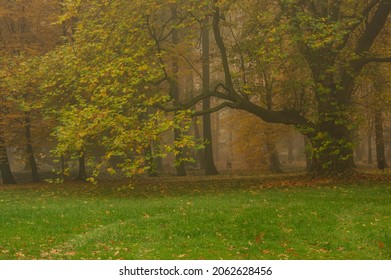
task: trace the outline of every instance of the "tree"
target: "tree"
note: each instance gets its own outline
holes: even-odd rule
[[[76,159],[88,153],[99,150],[99,160],[89,162],[95,166],[92,177],[97,176],[102,169],[114,174],[118,166],[128,176],[152,170],[151,164],[156,157],[164,157],[170,152],[176,153],[184,147],[197,145],[190,136],[184,135],[183,131],[189,128],[191,119],[188,111],[178,112],[174,115],[152,109],[152,104],[163,104],[174,101],[172,97],[175,81],[168,73],[168,64],[161,64],[167,53],[156,54],[153,39],[150,35],[148,16],[152,11],[152,7],[141,1],[126,2],[117,0],[109,2],[105,1],[66,1],[65,14],[61,19],[78,18],[72,40],[48,54],[42,59],[41,70],[46,76],[40,88],[44,96],[47,112],[56,122],[52,135],[57,141],[55,152],[58,157],[67,154]],[[173,130],[179,132],[180,138],[173,143],[158,145],[158,140],[162,134]],[[108,162],[115,157],[118,165],[113,168]],[[160,93],[167,89],[171,96]]]
[[[179,72],[179,58],[175,53],[172,58],[172,76],[173,76],[171,84],[172,89],[171,90],[171,94],[173,99],[176,104],[180,99],[180,95],[179,80],[178,76]],[[184,161],[182,160],[183,156],[183,149],[179,148],[175,156],[175,160],[176,172],[178,176],[187,176]],[[179,33],[177,27],[173,26],[171,31],[172,41],[173,47],[176,48],[179,44]],[[171,17],[174,25],[178,24],[177,9],[177,5],[173,5],[169,8],[171,8]],[[180,129],[175,128],[174,131],[174,142],[179,141],[181,137],[181,133]]]
[[[202,93],[207,94],[210,90],[210,63],[209,59],[210,55],[209,47],[210,49],[209,36],[209,17],[210,16],[206,15],[202,22],[201,32],[202,54]],[[214,163],[212,143],[212,139],[211,118],[209,113],[203,114],[203,138],[205,145],[203,156],[203,161],[205,173],[207,175],[214,175],[219,174],[217,170]],[[204,98],[202,106],[202,110],[207,112],[210,108],[210,98]]]
[[[247,7],[241,3],[243,13],[254,11],[267,10],[264,14],[258,13],[259,18],[269,16],[272,8],[275,16],[263,23],[269,31],[269,43],[277,37],[281,43],[279,50],[287,54],[286,59],[300,56],[308,69],[308,76],[301,78],[312,87],[311,93],[313,105],[310,114],[295,106],[288,103],[284,108],[271,110],[248,97],[254,93],[248,92],[235,82],[234,70],[239,69],[227,53],[226,40],[222,31],[229,17],[227,16],[233,9],[240,10],[237,5],[230,2],[215,4],[213,15],[213,29],[215,40],[220,52],[220,59],[224,73],[225,80],[214,90],[195,99],[190,104],[207,97],[214,96],[224,101],[215,110],[228,107],[247,111],[268,122],[293,125],[309,138],[312,146],[312,172],[320,174],[340,173],[352,171],[353,165],[353,151],[352,132],[350,113],[357,77],[367,64],[391,61],[391,57],[384,57],[370,51],[386,24],[391,10],[391,0],[386,0],[352,3],[348,1],[276,1],[277,5],[266,5],[263,1],[249,1]],[[247,34],[248,38],[260,38],[264,29],[255,28],[253,33]],[[252,58],[259,59],[266,55],[260,51],[258,57]],[[262,44],[268,43],[259,39]]]

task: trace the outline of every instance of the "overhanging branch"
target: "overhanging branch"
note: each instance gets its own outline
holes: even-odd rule
[[[193,113],[193,116],[200,116],[217,112],[223,109],[228,107],[233,109],[237,109],[238,108],[238,104],[226,101],[208,110],[197,111]]]

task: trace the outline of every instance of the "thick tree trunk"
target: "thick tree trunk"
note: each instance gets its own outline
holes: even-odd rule
[[[210,114],[204,114],[203,117],[203,138],[206,145],[204,151],[204,161],[203,159],[205,174],[208,175],[214,175],[219,174],[215,166],[213,155],[212,138],[211,119]],[[201,32],[202,48],[202,66],[203,88],[203,93],[205,94],[209,92],[210,84],[210,72],[209,49],[209,19],[207,15],[204,20]],[[203,101],[203,110],[207,112],[210,108],[210,98],[205,98]]]
[[[29,115],[26,111],[25,116],[25,128],[26,146],[27,156],[29,164],[31,169],[31,173],[33,182],[40,182],[40,181],[37,164],[34,156],[32,144],[31,128],[31,124]]]
[[[6,146],[5,146],[3,138],[0,137],[0,168],[2,179],[3,184],[16,184],[16,180],[15,180],[10,167],[8,157]]]
[[[309,138],[313,149],[311,171],[311,173],[318,175],[330,175],[346,173],[351,173],[354,167],[353,152],[353,143],[351,134],[348,128],[341,124],[336,124],[332,121],[328,121],[323,123],[319,126],[318,131]]]
[[[382,111],[380,110],[376,110],[374,114],[375,128],[375,135],[376,151],[377,167],[378,169],[383,170],[387,167],[388,167],[385,156],[384,140],[383,131],[383,124]]]

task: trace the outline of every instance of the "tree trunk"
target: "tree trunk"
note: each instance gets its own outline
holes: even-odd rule
[[[214,175],[219,174],[215,166],[213,155],[212,138],[211,119],[210,114],[204,114],[203,117],[203,138],[206,145],[204,151],[204,166],[206,175]],[[209,17],[205,16],[201,32],[202,50],[202,60],[203,94],[207,94],[209,92],[210,84],[210,72],[209,49],[210,46],[209,41]],[[203,110],[207,112],[210,108],[210,98],[205,98],[203,101]]]
[[[367,139],[367,147],[368,151],[367,156],[367,163],[369,164],[373,164],[373,160],[372,145],[372,134],[371,130],[368,130]]]
[[[158,175],[158,163],[157,158],[153,155],[155,155],[154,146],[153,144],[149,144],[148,151],[147,149],[146,155],[148,162],[148,176],[151,177],[157,177]]]
[[[82,151],[78,159],[79,165],[79,170],[77,180],[81,180],[82,181],[86,180],[87,177],[86,172],[85,154],[83,151]]]
[[[175,55],[173,55],[172,60],[172,70],[173,74],[172,91],[172,96],[175,103],[179,101],[179,83],[178,79],[179,65],[178,57]],[[177,153],[175,156],[175,162],[176,172],[177,176],[187,176],[184,161],[182,160],[183,150],[182,148],[177,148]],[[172,28],[172,42],[174,46],[179,45],[179,36],[177,28]],[[178,129],[174,129],[174,142],[180,140],[181,136],[181,131]],[[171,7],[172,18],[175,20],[177,17],[176,5]]]
[[[356,162],[361,162],[363,157],[363,154],[361,142],[360,135],[358,131],[356,131],[355,134],[355,140],[354,138],[355,146],[355,158]]]
[[[3,184],[16,184],[16,180],[15,180],[10,167],[9,162],[7,151],[4,141],[4,140],[0,135],[0,168]]]
[[[14,178],[8,161],[8,157],[6,149],[4,146],[0,147],[0,169],[2,177],[3,184],[16,184],[16,180]]]
[[[31,173],[33,182],[40,182],[39,173],[38,174],[38,169],[34,155],[33,150],[32,143],[31,128],[31,124],[29,114],[28,112],[25,112],[25,128],[26,146],[27,156],[29,164],[31,169]]]
[[[199,149],[196,152],[196,161],[199,162],[199,167],[200,169],[204,169],[204,161],[203,150]],[[197,118],[194,118],[193,124],[194,128],[194,136],[196,139],[200,139],[201,137],[200,130],[198,125]]]
[[[273,172],[274,173],[280,173],[282,172],[281,165],[279,158],[277,149],[275,144],[267,144],[267,147],[269,159],[269,171]]]
[[[331,121],[326,121],[320,124],[317,132],[309,137],[313,150],[311,172],[317,175],[331,175],[352,172],[354,167],[353,154],[353,143],[351,133],[345,125],[336,123],[338,119]]]
[[[382,111],[380,110],[376,110],[374,114],[375,128],[375,135],[376,151],[377,167],[378,169],[383,170],[387,167],[388,167],[385,156],[384,140],[383,133],[383,124]]]
[[[66,159],[64,155],[61,155],[61,174],[62,180],[65,180],[68,176],[68,164]]]
[[[288,150],[288,154],[287,161],[289,162],[293,162],[294,160],[293,149],[293,145],[292,138],[290,138],[289,140],[288,138],[287,144]]]
[[[304,151],[305,155],[306,169],[307,172],[311,172],[312,168],[312,148],[311,143],[307,136],[304,136]]]

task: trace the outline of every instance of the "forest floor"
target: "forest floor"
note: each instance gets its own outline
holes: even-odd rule
[[[340,179],[316,179],[295,173],[280,175],[225,174],[211,177],[206,176],[141,178],[130,181],[109,181],[93,184],[78,182],[69,182],[62,184],[26,184],[0,187],[0,259],[387,259],[391,259],[391,178],[389,173],[373,173]]]

